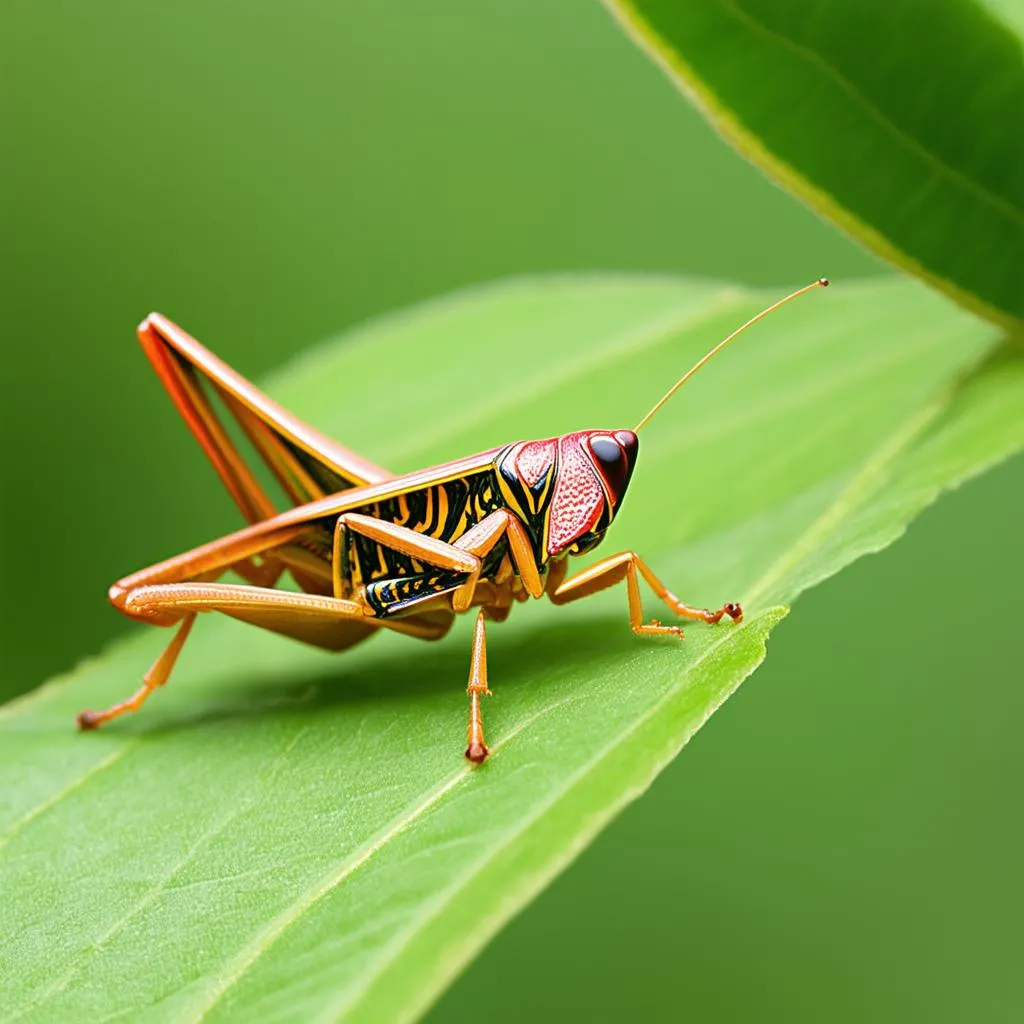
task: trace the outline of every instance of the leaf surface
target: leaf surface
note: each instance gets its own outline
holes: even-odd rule
[[[883,258],[924,278],[971,309],[1006,324],[1024,319],[1020,269],[1024,264],[1024,50],[1017,31],[1024,27],[1019,0],[984,5],[968,0],[923,5],[916,0],[820,0],[811,6],[792,0],[606,0],[624,26],[737,149],[777,181]]]
[[[484,709],[494,757],[479,771],[463,762],[469,622],[435,645],[383,635],[339,658],[216,617],[200,619],[170,685],[139,714],[92,735],[75,733],[74,713],[125,697],[169,636],[144,628],[95,659],[0,709],[0,1021],[308,1021],[409,1019],[422,1011],[490,935],[571,860],[624,803],[635,798],[762,659],[767,636],[800,591],[892,540],[937,494],[1023,446],[1024,362],[1020,349],[918,284],[885,280],[818,292],[767,320],[715,361],[646,428],[628,500],[600,553],[635,547],[686,601],[711,605],[742,598],[749,614],[742,626],[690,627],[684,642],[648,642],[630,634],[621,587],[564,609],[533,601],[489,631],[491,698]],[[591,426],[631,426],[687,365],[773,296],[667,277],[591,276],[528,280],[478,290],[388,318],[315,350],[269,384],[267,389],[304,418],[399,472],[507,442]],[[646,594],[647,615],[664,614]]]

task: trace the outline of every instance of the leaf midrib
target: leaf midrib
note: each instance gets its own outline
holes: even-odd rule
[[[207,995],[212,996],[207,1002],[201,1002],[190,1009],[189,1018],[198,1022],[206,1018],[213,1009],[290,927],[402,833],[442,801],[448,794],[473,775],[475,768],[464,761],[458,769],[420,794],[373,836],[335,866],[259,932],[232,960],[228,969]],[[562,698],[523,718],[503,737],[491,744],[492,757],[497,755],[534,723],[567,702],[571,698]]]

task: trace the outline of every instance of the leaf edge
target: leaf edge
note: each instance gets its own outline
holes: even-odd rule
[[[830,222],[851,240],[869,250],[895,269],[909,273],[949,298],[962,308],[987,321],[1010,331],[1020,327],[1021,321],[952,281],[932,272],[875,228],[867,224],[772,151],[761,137],[745,127],[736,112],[720,102],[707,84],[660,35],[635,6],[634,0],[600,0],[628,38],[648,57],[699,112],[720,137],[741,156],[813,212]]]

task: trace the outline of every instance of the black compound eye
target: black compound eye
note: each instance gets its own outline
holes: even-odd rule
[[[597,533],[589,533],[578,539],[573,545],[570,552],[575,555],[579,555],[587,553],[596,547],[603,540],[603,532]]]
[[[635,464],[638,452],[638,437],[633,431],[623,430],[615,432],[615,438],[623,449],[630,465]]]
[[[617,501],[624,491],[630,475],[632,467],[623,449],[615,439],[607,436],[597,436],[589,438],[589,444],[608,487],[611,496]]]

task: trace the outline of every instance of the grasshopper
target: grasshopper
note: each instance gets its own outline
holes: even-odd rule
[[[763,310],[714,347],[661,398],[634,429],[591,429],[539,440],[517,441],[435,467],[396,477],[318,432],[267,397],[171,321],[154,312],[141,323],[137,334],[163,385],[250,525],[119,580],[109,590],[110,603],[129,618],[177,630],[131,697],[102,711],[83,711],[77,718],[81,729],[92,729],[138,707],[169,677],[199,612],[216,612],[328,650],[343,651],[384,629],[427,640],[443,638],[459,614],[477,608],[468,681],[469,713],[465,758],[480,765],[487,757],[480,698],[487,696],[486,621],[503,622],[516,602],[545,597],[560,606],[626,581],[630,626],[635,634],[684,636],[679,626],[644,621],[639,583],[641,576],[675,617],[715,624],[725,616],[741,622],[741,605],[729,602],[714,611],[682,603],[633,550],[616,553],[570,576],[567,558],[592,551],[601,541],[622,504],[638,455],[638,432],[699,369],[742,332],[775,309],[828,280],[819,279]],[[279,512],[227,431],[214,399],[235,421],[292,506]],[[289,572],[300,592],[275,586]],[[246,581],[244,585],[219,581],[230,570]]]

